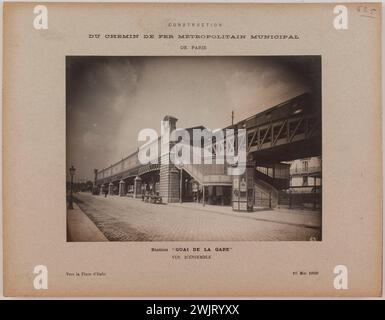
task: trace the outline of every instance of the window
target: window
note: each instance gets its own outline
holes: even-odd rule
[[[304,161],[302,162],[303,170],[304,172],[308,172],[308,161]]]

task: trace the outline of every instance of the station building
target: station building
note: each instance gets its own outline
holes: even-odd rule
[[[199,202],[203,204],[224,205],[231,205],[234,210],[252,210],[256,207],[276,207],[279,203],[282,193],[287,191],[296,184],[299,176],[294,170],[307,161],[308,175],[301,175],[303,181],[307,180],[307,184],[312,183],[312,178],[317,184],[321,176],[313,175],[310,169],[314,167],[313,160],[299,160],[304,159],[321,159],[321,108],[318,99],[309,93],[305,93],[223,129],[234,129],[235,134],[239,129],[246,129],[246,148],[247,168],[244,174],[240,176],[229,175],[229,164],[216,163],[215,155],[219,150],[227,147],[225,141],[213,141],[212,152],[214,159],[213,164],[206,164],[202,158],[202,164],[185,163],[173,164],[170,160],[166,165],[162,160],[162,156],[170,159],[171,153],[160,154],[158,163],[149,163],[143,166],[139,161],[137,151],[110,166],[99,170],[95,169],[94,194],[107,192],[111,195],[127,196],[135,198],[142,198],[149,195],[160,197],[163,203],[182,202]],[[171,116],[165,116],[163,120],[167,123],[171,133],[178,131],[176,118]],[[203,125],[185,129],[192,135],[194,129],[206,129]],[[170,142],[170,149],[174,142]],[[156,143],[161,143],[159,138]],[[202,144],[202,150],[206,147]]]

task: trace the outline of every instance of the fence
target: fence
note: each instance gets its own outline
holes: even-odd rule
[[[322,196],[321,185],[316,187],[299,187],[293,188],[289,190],[279,191],[278,196],[278,205],[283,206],[287,206],[290,208],[307,208],[315,210],[322,208]]]

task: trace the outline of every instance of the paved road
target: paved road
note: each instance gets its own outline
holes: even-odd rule
[[[308,240],[312,237],[319,237],[320,229],[302,227],[281,223],[254,220],[241,217],[206,211],[195,208],[183,208],[175,206],[145,203],[139,200],[125,197],[111,196],[106,198],[85,193],[78,193],[75,200],[81,209],[95,224],[109,241],[191,241],[195,240],[206,241],[239,241],[246,240],[250,241],[261,240],[290,240],[295,241]]]

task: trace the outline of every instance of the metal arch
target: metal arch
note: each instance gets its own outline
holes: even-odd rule
[[[138,171],[138,175],[142,175],[146,173],[155,171],[160,170],[160,164],[158,163],[156,164],[148,164],[139,168]]]

